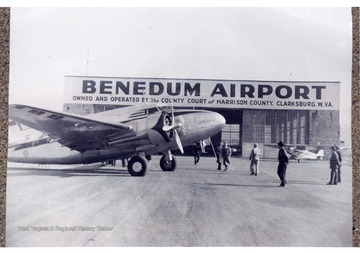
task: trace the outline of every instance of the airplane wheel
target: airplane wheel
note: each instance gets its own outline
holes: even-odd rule
[[[171,161],[167,162],[165,158],[165,156],[162,156],[161,160],[160,158],[160,166],[163,171],[174,171],[176,168],[176,160],[174,156],[172,156],[173,159]]]
[[[298,163],[302,162],[300,161],[302,160],[298,159]]]
[[[148,170],[148,162],[145,157],[139,156],[133,156],[135,157],[131,158],[128,164],[128,171],[131,176],[145,176]]]

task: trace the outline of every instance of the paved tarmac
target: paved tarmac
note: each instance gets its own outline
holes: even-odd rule
[[[249,161],[245,159],[233,158],[231,167],[228,172],[217,171],[214,158],[202,157],[199,164],[195,166],[192,157],[177,157],[178,167],[175,172],[162,172],[158,165],[159,157],[154,156],[148,174],[144,177],[131,177],[121,165],[99,168],[99,164],[83,166],[47,166],[9,164],[7,187],[7,246],[321,246],[325,247],[352,246],[352,176],[350,163],[345,163],[342,167],[342,183],[336,186],[326,186],[330,172],[327,161],[291,161],[287,174],[288,183],[285,188],[277,187],[280,183],[276,173],[278,163],[274,160],[262,160],[259,176],[249,176]]]

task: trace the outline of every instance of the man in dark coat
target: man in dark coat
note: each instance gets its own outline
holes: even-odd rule
[[[289,157],[288,154],[285,149],[285,144],[281,141],[277,143],[279,148],[278,159],[279,162],[278,167],[277,173],[281,181],[281,185],[280,183],[279,187],[285,187],[286,179],[285,177],[286,173],[287,166],[289,161]]]
[[[340,151],[340,148],[336,145],[334,143],[334,147],[336,148],[336,154],[337,152],[339,162],[338,169],[337,174],[338,172],[337,179],[337,183],[341,183],[341,167],[342,159],[342,155]]]
[[[330,159],[330,168],[331,172],[330,173],[330,182],[327,183],[327,185],[337,185],[338,179],[338,166],[340,165],[339,158],[339,157],[336,151],[336,147],[332,146],[331,149],[332,149],[332,153]]]
[[[193,146],[194,163],[196,166],[197,164],[198,163],[200,159],[201,149],[200,142],[198,141],[194,143]]]

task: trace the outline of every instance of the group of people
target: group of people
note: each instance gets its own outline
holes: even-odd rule
[[[331,148],[332,152],[330,160],[330,170],[331,168],[330,177],[330,181],[327,185],[336,185],[341,182],[341,166],[342,158],[340,148],[334,144]],[[288,165],[290,156],[285,149],[285,145],[283,141],[279,141],[277,144],[279,149],[278,156],[278,164],[277,173],[281,182],[278,187],[283,187],[287,184],[286,177],[286,172]],[[216,149],[216,154],[218,166],[218,170],[221,170],[222,163],[225,167],[224,171],[227,170],[230,163],[231,149],[225,141],[219,145]],[[249,158],[250,162],[250,175],[258,176],[259,172],[259,168],[260,156],[261,152],[259,148],[257,143],[254,143],[253,148],[251,151]]]
[[[231,162],[230,158],[232,153],[232,149],[229,147],[227,142],[222,143],[222,141],[219,146],[217,146],[215,151],[218,165],[218,170],[222,170],[222,165],[224,165],[225,166],[224,171],[227,171],[228,167],[229,166]],[[259,171],[260,150],[257,143],[255,143],[250,155],[249,160],[251,160],[250,168],[251,174],[252,175],[258,175]]]
[[[218,168],[218,170],[222,170],[222,165],[224,165],[225,166],[224,171],[227,171],[228,167],[230,164],[230,158],[232,151],[227,142],[221,142],[220,145],[215,148],[215,152],[217,160]],[[206,144],[202,141],[198,141],[193,144],[193,149],[194,163],[196,166],[198,162],[199,164],[201,154],[205,152],[205,148]]]
[[[286,150],[283,141],[281,141],[277,143],[279,150],[278,155],[278,159],[279,165],[278,163],[277,173],[280,179],[281,183],[278,187],[285,187],[286,182],[287,184],[286,177],[286,172],[289,161],[289,155]],[[257,143],[254,143],[254,145],[249,157],[250,162],[251,160],[250,167],[250,171],[251,175],[253,175],[257,176],[259,173],[259,168],[260,154],[261,152],[259,148]]]
[[[334,144],[331,148],[332,151],[330,159],[330,181],[326,184],[329,185],[336,185],[341,182],[341,168],[342,156],[340,150],[340,148]],[[279,152],[278,159],[279,163],[277,172],[279,177],[281,181],[281,183],[279,187],[284,187],[287,182],[286,181],[286,171],[288,163],[289,157],[289,156],[286,151],[284,143],[281,140],[278,144],[279,148]]]
[[[230,159],[232,151],[227,142],[223,142],[225,143],[220,143],[220,145],[216,147],[215,151],[217,160],[218,168],[218,170],[222,170],[222,165],[224,165],[225,166],[224,171],[227,171],[229,164],[230,166],[231,161]]]

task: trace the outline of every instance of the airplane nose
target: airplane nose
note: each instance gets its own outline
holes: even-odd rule
[[[221,131],[224,127],[226,123],[226,121],[224,117],[220,114],[219,113],[215,113],[214,117],[215,119],[215,125],[214,123],[215,127],[219,130],[217,131]]]
[[[212,124],[211,124],[208,126],[210,131],[214,133],[212,134],[216,134],[221,131],[224,127],[226,122],[224,117],[220,114],[216,112],[212,112],[211,115],[212,120]]]

